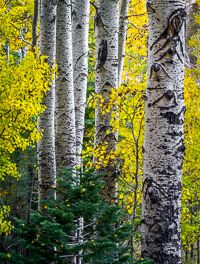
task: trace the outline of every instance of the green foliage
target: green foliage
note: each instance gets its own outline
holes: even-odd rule
[[[83,263],[107,263],[111,264],[126,263],[152,263],[147,260],[133,260],[129,252],[129,247],[125,245],[133,226],[129,224],[121,225],[120,219],[124,213],[120,207],[112,205],[108,205],[107,201],[103,201],[100,195],[103,183],[100,179],[100,176],[91,171],[80,173],[76,177],[69,170],[61,173],[61,177],[57,179],[57,186],[51,186],[56,192],[57,198],[50,197],[44,204],[44,212],[38,212],[31,215],[30,221],[26,223],[21,220],[16,219],[16,227],[15,231],[20,237],[20,243],[26,248],[27,252],[26,257],[19,255],[14,252],[5,253],[0,254],[0,258],[8,260],[11,263],[49,263],[53,261],[55,263],[70,263],[72,257],[77,256],[81,253],[83,259]],[[84,219],[82,236],[76,235],[80,233],[77,228],[80,228],[80,219]]]

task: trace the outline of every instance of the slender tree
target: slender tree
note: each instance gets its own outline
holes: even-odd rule
[[[112,88],[116,89],[118,86],[118,40],[119,18],[119,0],[106,0],[108,1],[98,0],[96,9],[95,26],[96,50],[96,85],[95,90],[96,94],[100,95],[104,101],[107,101],[110,94]],[[111,152],[116,150],[117,142],[117,132],[113,132],[112,128],[110,124],[112,111],[114,111],[114,108],[104,115],[102,114],[100,105],[98,104],[95,114],[95,146],[98,147],[106,142],[110,142],[108,144],[107,153]],[[111,201],[116,199],[116,194],[117,172],[116,166],[114,166],[113,161],[108,163],[108,165],[100,169],[105,175],[104,179],[106,183],[105,188],[102,193],[104,197]],[[108,129],[110,132],[108,135],[106,132]]]
[[[71,16],[71,1],[67,0],[63,1],[59,0],[57,8],[57,21],[56,44],[56,59],[58,67],[58,76],[56,80],[56,162],[57,168],[68,167],[73,167],[76,163],[76,147],[75,124],[75,116],[74,99],[73,76],[72,49],[72,39]]]
[[[153,0],[147,2],[147,9],[149,17],[148,69],[148,77],[146,94],[148,99],[146,106],[146,120],[144,150],[144,166],[143,189],[142,220],[141,232],[142,238],[142,257],[147,257],[153,259],[155,264],[177,264],[181,263],[181,240],[180,236],[181,228],[181,208],[182,170],[184,151],[185,149],[183,128],[185,108],[184,103],[183,83],[184,77],[184,42],[185,20],[186,16],[185,7],[185,1],[181,0],[174,1],[166,0]]]
[[[47,107],[43,114],[40,115],[39,122],[39,129],[43,135],[42,139],[38,143],[38,147],[39,179],[39,207],[41,211],[42,209],[40,201],[45,199],[48,195],[52,193],[52,189],[51,187],[54,183],[56,175],[55,150],[54,125],[54,115],[55,93],[55,89],[54,80],[52,80],[52,85],[50,86],[46,96],[44,97],[43,104]],[[47,60],[51,68],[54,64],[56,48],[56,13],[57,1],[55,0],[47,1],[49,0],[41,0],[41,6],[40,29],[40,46],[41,54],[48,56]]]
[[[88,73],[88,54],[89,50],[88,43],[89,19],[89,7],[90,3],[89,0],[72,0],[72,34],[73,56],[74,85],[75,110],[75,114],[76,120],[75,122],[76,126],[76,151],[78,155],[77,158],[77,164],[80,164],[81,160],[81,156],[80,155],[82,151],[83,138],[84,132],[84,122],[86,102],[86,96]]]
[[[118,70],[118,74],[119,82],[118,84],[120,87],[121,83],[121,78],[123,69],[125,54],[125,44],[126,40],[127,22],[128,11],[130,0],[122,0],[121,3],[120,7],[119,24],[119,35],[118,52],[119,63]]]
[[[88,44],[89,22],[89,10],[90,4],[89,0],[72,0],[72,36],[73,58],[74,85],[75,111],[75,119],[76,137],[76,141],[77,165],[81,165],[81,156],[84,132],[85,115],[86,99],[87,83],[88,77],[88,59],[89,49]],[[78,226],[76,234],[78,240],[81,244],[82,238],[81,240],[83,229],[84,218],[80,217],[78,220]],[[82,250],[79,250],[78,256],[74,259],[74,263],[81,264],[83,260],[82,257]]]

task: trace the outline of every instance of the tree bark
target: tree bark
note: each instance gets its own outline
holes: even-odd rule
[[[146,3],[149,16],[149,32],[148,55],[148,77],[146,94],[148,98],[146,105],[144,155],[143,197],[141,230],[142,242],[142,257],[146,257],[154,260],[154,264],[177,264],[181,263],[181,201],[182,177],[182,169],[184,152],[185,148],[183,127],[185,110],[184,101],[183,83],[184,77],[184,56],[185,50],[184,46],[185,42],[184,38],[186,13],[184,0],[171,1],[169,0],[153,0]]]
[[[124,61],[125,57],[125,45],[126,39],[127,23],[127,19],[129,3],[131,1],[127,0],[122,0],[121,3],[120,9],[119,24],[119,35],[118,52],[119,62],[118,71],[119,79],[118,84],[120,87],[121,83],[121,79],[123,70]]]
[[[41,200],[45,200],[48,195],[52,194],[52,190],[51,186],[55,184],[56,171],[55,154],[54,121],[54,115],[55,93],[55,85],[54,80],[51,80],[52,84],[46,95],[43,100],[43,104],[46,106],[46,110],[40,115],[39,122],[39,131],[43,133],[43,137],[38,143],[38,155],[39,171],[38,175],[39,179],[39,210],[44,210],[41,204]],[[41,55],[46,55],[49,56],[47,60],[51,68],[53,66],[55,58],[56,36],[56,12],[57,2],[54,0],[50,1],[46,0],[42,0],[41,3],[40,33],[40,45]]]
[[[88,56],[89,50],[88,43],[89,21],[89,10],[90,4],[89,0],[72,0],[72,30],[73,60],[74,82],[75,111],[76,123],[75,121],[76,127],[76,151],[78,155],[77,158],[77,164],[81,164],[81,157],[80,155],[82,151],[83,138],[84,132],[84,121],[86,102],[86,97],[88,74]]]
[[[96,57],[96,85],[95,90],[96,94],[101,95],[105,102],[110,95],[110,93],[112,88],[117,89],[118,85],[118,41],[119,19],[119,0],[106,0],[108,1],[98,0],[97,4],[95,21]],[[104,144],[106,142],[108,142],[107,154],[116,150],[117,144],[117,132],[113,132],[110,124],[111,118],[111,114],[114,109],[104,115],[103,116],[101,112],[101,108],[98,103],[97,108],[95,112],[95,146],[97,147]],[[106,185],[102,192],[103,196],[110,201],[114,201],[116,198],[117,170],[116,166],[112,159],[106,167],[101,167],[100,171],[104,173],[105,175],[103,179],[106,183]],[[111,132],[108,136],[106,132],[108,130]]]
[[[56,81],[56,164],[58,169],[61,169],[63,167],[71,167],[75,166],[76,162],[76,146],[75,123],[75,115],[74,98],[73,75],[72,50],[72,37],[71,14],[71,0],[64,0],[66,1],[59,0],[57,8],[57,21],[56,44],[56,59],[58,67],[58,75]]]

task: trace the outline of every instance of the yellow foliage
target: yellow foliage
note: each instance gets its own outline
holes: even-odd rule
[[[10,46],[10,50],[15,50],[15,51],[23,47],[27,46],[27,44],[31,42],[31,26],[32,26],[31,22],[32,18],[34,1],[12,0],[8,2],[9,1],[2,0],[0,6],[0,17],[1,39],[1,45],[5,45],[6,41],[8,41]]]
[[[43,96],[47,93],[50,77],[53,79],[54,69],[50,69],[48,64],[44,61],[46,57],[40,57],[36,59],[34,54],[30,51],[21,63],[17,65],[15,58],[11,55],[8,63],[3,54],[0,58],[0,66],[1,64],[0,73],[0,150],[1,154],[0,159],[0,180],[2,181],[8,175],[15,177],[19,177],[16,165],[12,163],[10,158],[12,153],[17,149],[25,150],[27,146],[33,145],[36,141],[40,140],[42,135],[38,132],[37,127],[38,123],[37,120],[38,114],[43,112],[46,108],[41,104]],[[2,223],[0,223],[0,233],[4,231],[7,235],[11,226],[10,222],[2,220]],[[1,213],[1,220],[5,214]]]
[[[14,177],[19,177],[17,170],[16,164],[11,162],[11,155],[15,150],[20,149],[25,150],[28,146],[33,145],[36,141],[40,140],[42,135],[38,132],[37,128],[38,122],[37,123],[38,114],[43,112],[45,109],[41,103],[44,96],[49,88],[50,78],[52,79],[56,70],[50,67],[45,61],[47,57],[40,57],[37,51],[37,60],[34,53],[29,50],[29,45],[31,44],[32,32],[32,18],[34,1],[30,0],[25,1],[21,0],[15,0],[7,1],[3,0],[0,4],[0,26],[1,30],[0,49],[0,134],[0,181],[3,181],[7,175]],[[4,220],[8,217],[9,211],[9,207],[3,206],[0,212],[0,234],[4,232],[8,234],[11,228],[11,222]],[[27,53],[22,61],[22,49]],[[1,195],[5,195],[4,191],[0,190]]]
[[[200,233],[200,209],[199,205],[200,197],[200,178],[199,174],[200,168],[200,154],[199,143],[200,121],[200,91],[199,87],[200,79],[200,52],[199,37],[200,31],[198,31],[190,40],[189,44],[193,51],[192,53],[196,58],[196,64],[194,68],[189,68],[186,70],[185,83],[184,83],[186,111],[185,118],[185,143],[186,147],[185,156],[183,167],[183,179],[182,202],[182,244],[185,250],[186,248],[190,248],[193,243],[199,239]],[[196,23],[200,24],[200,17],[198,14],[195,19]],[[200,5],[200,1],[197,1],[199,5]]]
[[[4,233],[7,235],[9,234],[11,229],[13,228],[10,221],[6,221],[6,218],[9,216],[10,208],[9,206],[1,206],[0,211],[0,236],[3,232]]]
[[[1,152],[0,163],[0,179],[2,180],[8,174],[14,177],[18,176],[16,166],[10,162],[10,155],[18,148],[25,150],[27,146],[32,144],[40,139],[41,135],[37,130],[37,120],[38,114],[44,112],[44,107],[41,103],[43,95],[47,93],[49,80],[52,75],[52,70],[49,69],[49,65],[44,62],[45,57],[40,57],[39,59],[35,59],[35,55],[30,51],[25,58],[20,64],[16,64],[13,55],[10,56],[9,63],[5,60],[5,56],[0,56],[0,66],[1,64],[0,73],[0,148]]]

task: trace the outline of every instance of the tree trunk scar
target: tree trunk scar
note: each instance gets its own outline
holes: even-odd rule
[[[167,91],[161,96],[152,103],[150,103],[149,102],[148,107],[150,107],[154,105],[158,102],[163,98],[164,98],[164,97],[170,101],[172,99],[174,99],[174,104],[176,105],[170,108],[172,108],[178,105],[177,100],[176,102],[176,97],[174,91],[170,90]],[[164,107],[164,108],[160,106],[157,107],[163,110],[165,110],[163,109],[168,110],[169,107]]]
[[[163,113],[163,111],[160,115],[164,117],[165,119],[166,117],[169,124],[173,124],[182,125],[184,121],[183,119],[179,119],[181,114],[184,113],[185,113],[186,109],[186,108],[184,105],[181,110],[178,114],[176,114],[173,112],[167,112]]]
[[[161,40],[165,39],[165,41],[161,47],[157,50],[154,53],[154,55],[158,53],[168,46],[169,43],[171,43],[171,47],[163,54],[161,56],[157,61],[162,59],[167,54],[173,55],[177,54],[179,60],[183,63],[183,62],[178,53],[176,49],[176,48],[180,43],[180,47],[182,54],[183,58],[184,57],[183,46],[183,44],[180,38],[179,34],[182,28],[182,27],[185,23],[186,17],[186,13],[185,8],[180,8],[174,11],[173,11],[171,15],[168,20],[168,24],[166,28],[160,35],[153,43],[150,48],[151,51],[154,46],[154,45],[159,43]]]
[[[77,19],[76,11],[74,9],[71,14],[71,17],[73,17],[73,16]]]
[[[107,41],[108,40],[102,40],[99,46],[98,55],[98,63],[97,68],[99,68],[103,67],[107,59],[108,50]]]
[[[96,9],[96,14],[94,20],[95,20],[94,27],[98,26],[98,27],[102,26],[106,33],[109,35],[109,33],[106,29],[102,19],[101,12],[97,6]]]
[[[144,195],[144,199],[146,199],[147,192],[149,196],[151,200],[151,201],[153,204],[158,202],[160,200],[160,196],[159,192],[160,193],[166,197],[166,198],[168,197],[166,191],[158,184],[151,178],[146,178],[143,184],[143,186],[142,193],[144,188],[144,187],[147,182],[146,190]]]
[[[77,70],[77,64],[82,57],[83,59],[86,55],[88,58],[89,52],[88,50],[87,52],[85,52],[79,56],[76,60],[74,67],[75,70]]]
[[[158,63],[154,63],[151,67],[149,80],[150,78],[151,80],[151,78],[153,74],[153,70],[155,72],[155,76],[157,72],[161,71],[161,68],[168,77],[169,78],[172,80],[173,80],[169,75],[166,70],[164,66],[162,64]]]
[[[158,61],[159,61],[163,59],[166,55],[170,55],[172,57],[176,54],[181,63],[183,63],[183,62],[179,54],[176,49],[176,46],[179,44],[177,43],[175,47],[175,45],[170,47],[167,51],[162,54],[159,59],[155,60]],[[173,60],[169,60],[171,61],[167,61],[170,62],[172,64],[173,64]]]
[[[184,153],[186,149],[184,142],[184,139],[183,138],[181,139],[180,140],[176,146],[177,149],[176,150],[174,154],[173,155],[174,157],[177,153],[181,152],[179,153]]]
[[[53,22],[54,24],[56,20],[56,16],[54,16],[50,22],[52,24]]]
[[[110,87],[115,88],[113,84],[111,82],[107,81],[103,84],[102,88],[101,88],[99,93],[100,93],[105,90],[103,89],[107,86],[112,86]]]

